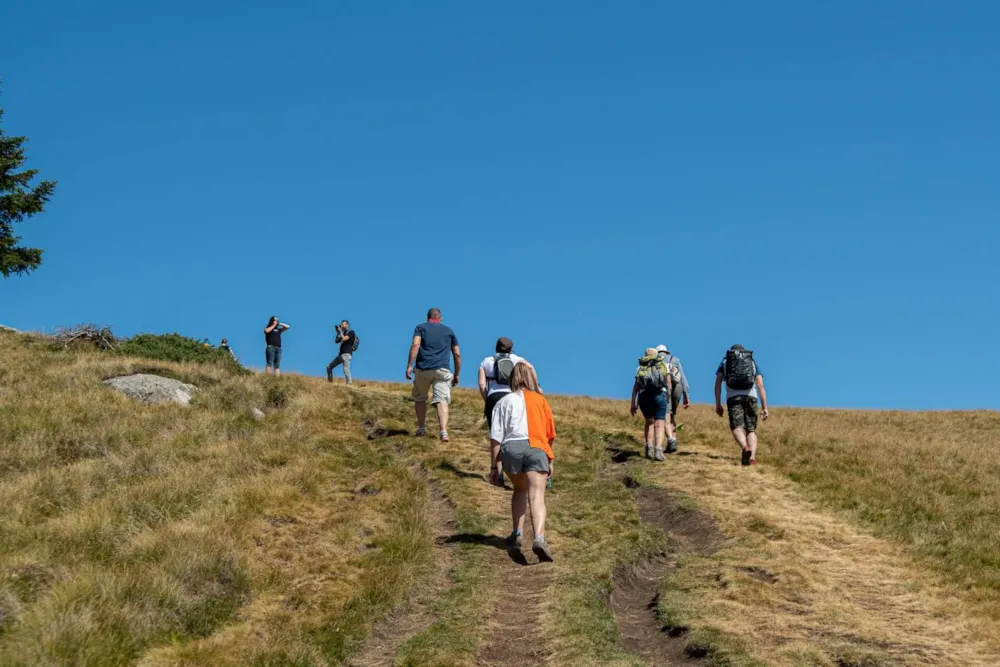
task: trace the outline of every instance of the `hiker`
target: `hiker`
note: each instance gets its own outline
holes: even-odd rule
[[[266,343],[266,364],[265,373],[280,376],[280,368],[282,353],[281,335],[291,327],[289,325],[280,322],[277,316],[272,316],[269,321],[267,326],[264,330]]]
[[[742,448],[741,466],[756,466],[756,454],[758,443],[756,431],[758,415],[758,394],[760,405],[760,417],[764,420],[768,419],[767,400],[762,374],[752,352],[737,344],[732,346],[717,369],[715,389],[716,412],[721,418],[724,412],[721,400],[721,387],[724,381],[726,388],[726,406],[728,411],[730,428],[736,442]]]
[[[667,396],[672,394],[672,384],[668,369],[654,348],[647,348],[644,356],[639,359],[639,366],[636,372],[632,393],[630,413],[634,416],[638,408],[646,421],[644,430],[645,438],[645,458],[664,461],[663,447],[666,428],[667,410]]]
[[[335,329],[336,333],[335,342],[340,344],[339,352],[337,357],[333,359],[327,367],[327,377],[329,382],[333,382],[333,370],[338,366],[342,365],[346,383],[348,385],[352,384],[351,369],[351,362],[353,354],[358,349],[358,338],[354,331],[350,328],[350,324],[348,320],[342,320],[340,324]]]
[[[532,549],[541,561],[553,561],[552,554],[544,535],[546,515],[545,498],[546,484],[552,470],[553,453],[552,446],[556,436],[551,409],[547,401],[538,391],[536,378],[532,368],[527,363],[518,363],[511,370],[509,390],[495,406],[491,421],[491,455],[490,482],[495,484],[501,469],[507,472],[514,488],[511,504],[512,532],[506,541],[508,548],[519,550],[522,545],[525,512],[529,505],[534,536]]]
[[[426,410],[428,391],[432,394],[431,403],[436,408],[441,441],[448,442],[448,431],[449,405],[451,401],[451,388],[459,383],[461,358],[458,340],[453,330],[442,323],[442,315],[440,309],[432,308],[427,312],[427,321],[415,326],[406,369],[406,379],[414,381],[412,393],[418,425],[416,436],[426,435]],[[450,369],[450,356],[454,358],[454,375]]]
[[[484,408],[484,414],[488,429],[492,427],[492,417],[495,406],[510,390],[510,378],[515,366],[522,363],[526,365],[535,373],[534,367],[523,358],[513,353],[513,343],[510,338],[500,337],[497,341],[495,348],[495,355],[488,356],[481,362],[478,374],[479,391],[485,403]],[[502,469],[496,482],[497,486],[504,486]],[[537,373],[535,376],[537,385]]]
[[[662,344],[657,346],[656,351],[667,367],[671,377],[672,391],[668,396],[669,402],[668,408],[669,420],[666,425],[667,441],[666,453],[671,454],[676,453],[678,444],[676,432],[676,414],[680,404],[686,409],[690,407],[689,384],[680,361],[676,356],[671,354],[666,346]]]
[[[231,347],[230,347],[226,338],[221,339],[220,349],[221,349],[229,353],[233,360],[238,360],[234,352]]]

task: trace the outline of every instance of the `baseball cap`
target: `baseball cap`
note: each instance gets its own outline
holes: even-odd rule
[[[655,348],[656,352],[669,352],[668,348],[664,345],[662,344],[660,345],[659,345]]]

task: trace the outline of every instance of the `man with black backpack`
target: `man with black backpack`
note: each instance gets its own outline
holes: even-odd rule
[[[733,345],[727,352],[717,371],[715,387],[716,411],[719,416],[723,416],[724,411],[721,401],[721,387],[724,381],[726,388],[726,402],[730,426],[735,440],[742,450],[741,465],[746,466],[756,465],[756,454],[758,442],[756,431],[758,415],[758,395],[760,406],[760,417],[764,420],[768,419],[767,400],[762,374],[753,356],[753,352],[745,349],[742,345]]]
[[[351,361],[354,353],[358,348],[359,340],[355,332],[350,328],[350,324],[347,320],[343,320],[335,329],[336,334],[335,339],[335,343],[340,343],[339,353],[337,357],[333,359],[327,367],[327,377],[329,382],[333,382],[333,370],[338,366],[342,365],[347,385],[352,384],[351,369]]]
[[[495,354],[484,358],[480,365],[478,377],[478,382],[480,393],[485,402],[484,413],[488,428],[492,428],[492,417],[496,404],[510,392],[510,379],[514,366],[520,363],[525,363],[534,373],[534,367],[525,359],[513,353],[513,343],[511,339],[501,336],[497,341],[495,348]],[[497,484],[501,487],[504,483],[501,471]]]

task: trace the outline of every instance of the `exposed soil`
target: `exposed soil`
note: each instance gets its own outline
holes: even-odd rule
[[[657,526],[671,538],[672,550],[676,553],[684,553],[706,556],[713,555],[724,545],[727,539],[713,516],[699,509],[687,506],[681,498],[664,489],[653,487],[645,487],[639,490],[637,501],[640,519],[645,523]]]
[[[393,664],[398,650],[408,638],[429,628],[435,620],[433,604],[450,584],[450,578],[454,563],[450,547],[446,544],[446,539],[457,527],[454,506],[434,480],[428,479],[428,496],[434,525],[438,527],[436,569],[430,579],[412,592],[412,599],[395,610],[375,625],[361,649],[346,664],[350,667],[386,667]]]
[[[711,515],[686,505],[681,499],[660,488],[641,487],[636,498],[641,521],[661,528],[670,537],[671,553],[656,555],[631,568],[620,568],[615,574],[611,602],[618,624],[622,646],[629,651],[645,657],[653,667],[703,664],[703,661],[686,650],[687,627],[665,627],[657,615],[658,587],[668,570],[675,565],[673,557],[680,554],[712,555],[725,543],[726,538]],[[622,480],[628,488],[637,487],[631,476]]]
[[[541,640],[540,621],[542,604],[552,580],[552,570],[548,563],[540,563],[531,550],[533,537],[529,516],[526,520],[522,551],[505,553],[498,549],[494,554],[495,566],[499,571],[501,590],[491,610],[491,634],[478,653],[475,665],[485,667],[509,667],[544,664],[550,652]],[[557,550],[553,557],[559,558]]]
[[[395,429],[384,427],[376,420],[369,419],[362,421],[361,426],[366,431],[368,440],[374,440],[410,434],[406,429]]]
[[[614,576],[615,584],[611,597],[611,605],[617,619],[622,647],[629,651],[645,657],[653,667],[665,667],[679,665],[697,665],[701,662],[687,655],[685,646],[688,629],[683,627],[664,627],[657,617],[657,587],[669,568],[673,566],[673,562],[665,556],[661,555],[647,560],[632,569],[621,568]]]

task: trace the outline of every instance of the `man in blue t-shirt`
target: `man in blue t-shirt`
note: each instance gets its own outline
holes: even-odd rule
[[[726,407],[728,411],[730,427],[735,440],[742,450],[741,466],[756,465],[756,454],[758,442],[756,431],[758,414],[758,395],[760,406],[760,417],[764,420],[768,419],[767,398],[761,370],[753,357],[753,353],[747,350],[741,345],[733,345],[718,367],[715,385],[716,413],[721,417],[724,413],[721,398],[721,388],[724,382],[726,386]]]
[[[406,370],[406,379],[414,381],[412,394],[418,423],[417,436],[425,435],[426,408],[428,392],[432,395],[431,403],[436,409],[440,430],[440,438],[444,443],[449,440],[447,430],[451,397],[451,387],[458,385],[461,366],[461,358],[458,340],[453,330],[441,322],[442,316],[440,309],[432,308],[427,312],[427,321],[415,327]],[[450,370],[451,357],[454,357],[454,375]]]

